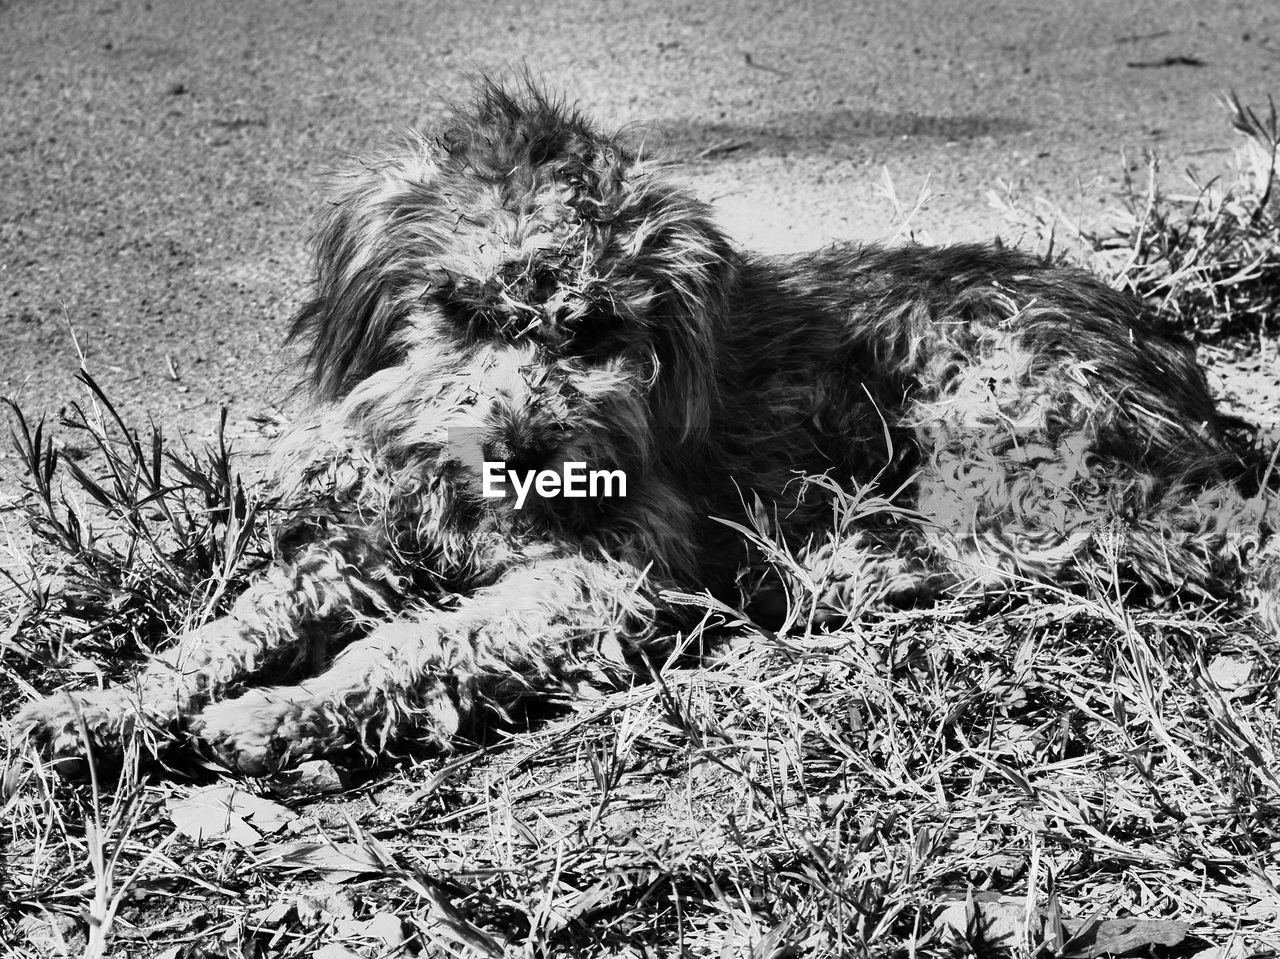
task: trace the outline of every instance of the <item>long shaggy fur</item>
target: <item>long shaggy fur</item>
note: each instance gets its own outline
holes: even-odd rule
[[[744,569],[768,569],[728,524],[758,497],[779,541],[808,566],[822,616],[854,615],[869,602],[923,602],[942,591],[995,591],[1031,579],[1072,587],[1115,574],[1156,600],[1175,594],[1252,600],[1275,629],[1274,509],[1266,493],[1244,485],[1242,461],[1188,346],[1160,333],[1143,304],[1088,275],[1000,247],[835,246],[794,258],[761,257],[738,249],[719,231],[707,207],[571,109],[528,84],[514,92],[489,83],[434,131],[346,174],[319,219],[313,292],[294,320],[293,336],[305,344],[314,409],[280,445],[280,482],[298,509],[279,535],[279,561],[223,618],[188,635],[126,688],[51,698],[27,707],[19,721],[48,755],[74,761],[83,751],[76,712],[108,752],[138,718],[168,736],[189,732],[232,768],[256,775],[317,755],[375,755],[408,738],[447,746],[469,715],[505,708],[520,696],[620,681],[662,634],[665,589],[729,591]],[[628,474],[627,498],[494,500],[480,496],[483,460],[529,469],[575,461]],[[833,499],[854,490],[879,496],[885,508],[833,525]]]

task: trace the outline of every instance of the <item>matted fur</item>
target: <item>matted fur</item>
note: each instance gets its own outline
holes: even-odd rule
[[[53,697],[27,707],[18,721],[48,755],[73,761],[83,753],[77,711],[102,751],[111,752],[138,716],[166,738],[189,732],[235,770],[261,774],[318,755],[377,756],[398,740],[449,744],[466,717],[526,695],[626,680],[631,664],[662,637],[664,589],[729,591],[742,570],[767,568],[727,524],[758,497],[781,539],[819,583],[820,615],[854,615],[869,602],[922,602],[941,591],[996,590],[1030,579],[1073,587],[1114,571],[1156,600],[1174,594],[1253,600],[1275,629],[1274,509],[1268,495],[1238,485],[1245,470],[1189,347],[1158,332],[1143,304],[1088,275],[1000,247],[834,246],[799,257],[762,257],[737,249],[719,230],[706,206],[571,109],[528,84],[514,91],[486,83],[470,105],[453,111],[436,130],[341,177],[318,222],[313,293],[295,318],[293,336],[305,343],[314,406],[279,449],[281,483],[295,507],[275,564],[223,618],[187,635],[125,688]],[[480,463],[491,458],[530,468],[574,461],[628,473],[626,499],[532,499],[523,510],[480,496]],[[842,489],[876,493],[886,508],[843,528],[833,523],[833,500]]]

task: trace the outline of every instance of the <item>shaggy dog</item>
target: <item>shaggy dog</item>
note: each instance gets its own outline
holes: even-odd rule
[[[347,174],[319,219],[313,290],[291,330],[306,345],[313,409],[281,444],[281,485],[297,508],[278,534],[278,558],[224,617],[188,634],[126,687],[61,695],[27,706],[18,722],[46,754],[73,765],[85,756],[81,717],[99,754],[111,754],[139,720],[164,737],[192,734],[233,770],[261,775],[313,756],[375,757],[397,741],[448,745],[467,716],[510,705],[517,697],[621,680],[671,632],[666,590],[732,591],[746,569],[760,589],[770,566],[728,522],[749,517],[800,565],[772,591],[811,597],[806,617],[852,617],[873,603],[920,603],[939,593],[997,592],[1030,579],[1071,588],[1114,580],[1149,597],[1250,598],[1275,629],[1274,501],[1247,481],[1245,463],[1187,345],[1160,333],[1144,304],[1091,276],[1000,247],[836,246],[785,259],[739,251],[716,226],[709,208],[531,83],[513,91],[488,82],[434,132]],[[626,475],[626,495],[516,496],[512,485],[571,462]],[[492,461],[516,472],[503,495],[487,472]]]

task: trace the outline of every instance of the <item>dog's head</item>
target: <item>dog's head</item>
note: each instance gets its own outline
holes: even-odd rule
[[[345,177],[319,222],[313,295],[294,320],[293,335],[307,343],[310,380],[322,400],[347,404],[382,432],[403,442],[443,443],[443,430],[470,431],[476,455],[530,469],[574,458],[605,467],[643,471],[655,458],[703,437],[715,399],[715,345],[734,268],[734,254],[702,204],[649,170],[617,137],[600,134],[576,111],[527,82],[514,92],[487,81],[469,105],[452,111],[433,134],[416,136],[399,153],[363,164]]]

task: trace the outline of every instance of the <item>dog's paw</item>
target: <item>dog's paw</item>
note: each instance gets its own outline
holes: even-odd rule
[[[235,772],[250,776],[269,776],[325,752],[323,739],[312,726],[304,721],[302,704],[283,696],[273,696],[269,690],[253,690],[238,698],[211,704],[190,721],[191,731],[218,762]]]
[[[30,743],[62,779],[77,781],[87,778],[91,762],[110,765],[119,759],[121,743],[131,730],[132,716],[127,703],[112,691],[74,694],[65,692],[27,705],[14,718],[14,727],[18,735]]]
[[[461,716],[455,696],[449,685],[438,682],[413,694],[412,705],[393,705],[381,697],[347,690],[334,697],[319,696],[302,686],[250,690],[240,697],[211,704],[190,720],[189,729],[217,762],[234,771],[248,776],[269,776],[315,758],[341,759],[344,765],[365,765],[385,754],[389,740],[408,739],[420,746],[448,749],[459,732]]]

